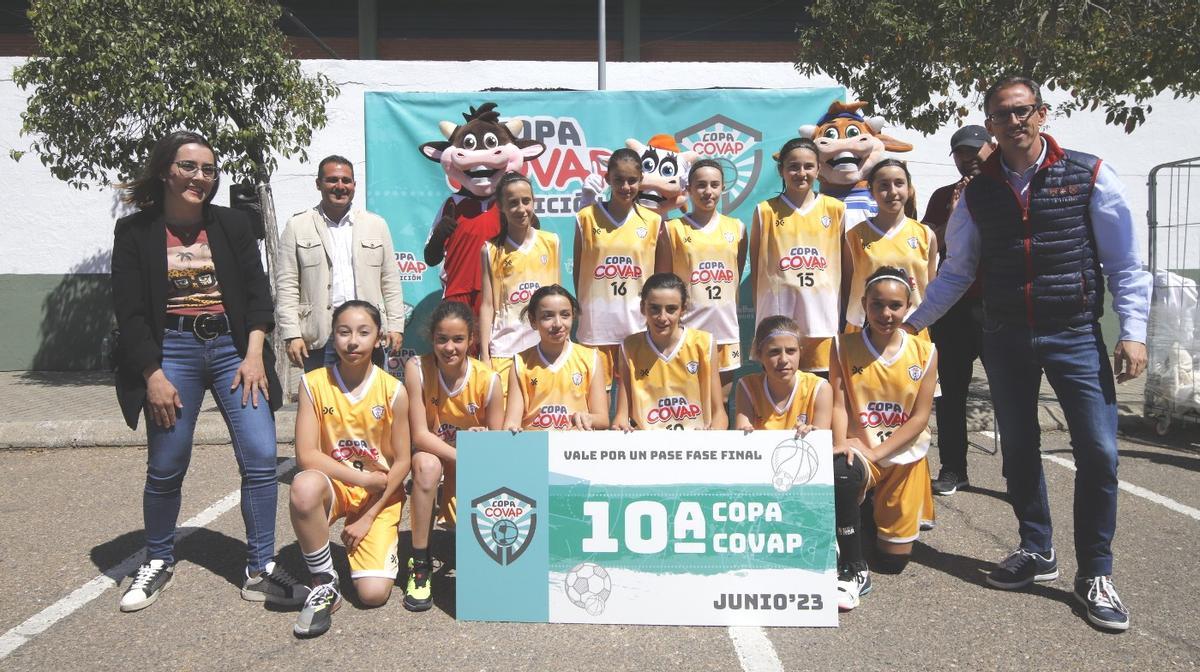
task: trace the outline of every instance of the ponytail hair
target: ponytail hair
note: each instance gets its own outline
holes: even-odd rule
[[[450,300],[443,300],[434,310],[430,318],[429,337],[432,342],[436,328],[443,320],[456,318],[460,319],[466,323],[469,341],[475,339],[477,326],[476,319],[470,307],[466,303]]]
[[[579,315],[581,311],[580,303],[569,291],[557,283],[539,287],[533,294],[528,303],[522,310],[519,317],[524,320],[528,320],[532,326],[536,319],[536,312],[541,301],[551,296],[564,296],[570,304],[575,315]]]
[[[785,142],[778,152],[773,155],[778,171],[782,174],[782,167],[788,155],[792,152],[798,149],[803,149],[812,152],[819,162],[820,158],[820,150],[816,144],[812,139],[803,137],[795,137]],[[786,192],[787,186],[781,175],[781,194]]]
[[[509,171],[503,175],[498,184],[496,192],[500,222],[500,230],[491,242],[498,247],[503,245],[509,236],[507,217],[503,206],[504,192],[505,188],[516,182],[524,182],[529,185],[532,194],[534,190],[532,182],[527,176],[515,171]],[[541,230],[540,221],[535,212],[532,216],[531,228]]]

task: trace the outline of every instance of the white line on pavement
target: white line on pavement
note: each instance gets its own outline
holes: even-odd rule
[[[728,630],[742,669],[747,672],[783,672],[784,668],[763,628],[755,626],[730,626]]]
[[[1200,510],[1186,505],[1142,487],[1119,479],[1118,487],[1124,491],[1200,521]],[[1076,467],[1073,461],[1054,455],[1043,454],[1042,458],[1065,467],[1074,471]],[[979,434],[992,438],[996,435],[990,431],[980,431]]]
[[[119,564],[105,571],[68,595],[9,630],[0,637],[0,661],[18,648],[56,623],[84,606],[114,586],[141,564],[145,553],[143,549],[126,558]],[[240,490],[235,490],[186,521],[177,527],[176,543],[197,530],[203,528],[240,503]],[[277,475],[285,473],[294,466],[294,458],[289,458],[277,466]]]

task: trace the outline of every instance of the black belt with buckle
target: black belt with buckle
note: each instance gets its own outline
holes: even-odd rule
[[[195,335],[200,340],[208,341],[229,333],[230,329],[227,315],[223,313],[206,313],[195,316],[186,316],[168,315],[167,323],[169,328],[182,332],[189,332]]]

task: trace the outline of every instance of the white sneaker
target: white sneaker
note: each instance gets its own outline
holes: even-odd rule
[[[309,588],[300,584],[283,568],[273,561],[265,566],[264,571],[256,577],[251,577],[247,574],[241,590],[241,596],[248,601],[266,602],[286,606],[297,606],[303,604],[309,593]]]
[[[152,559],[141,565],[136,571],[121,598],[119,604],[120,610],[124,612],[133,612],[147,607],[154,603],[174,578],[174,566],[166,564],[162,559]]]
[[[870,571],[866,568],[856,569],[848,565],[840,568],[837,583],[839,611],[850,611],[859,606],[861,597],[870,592],[871,588]]]

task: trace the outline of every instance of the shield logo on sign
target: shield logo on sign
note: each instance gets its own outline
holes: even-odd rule
[[[674,137],[682,149],[698,152],[701,159],[706,158],[718,161],[724,168],[726,191],[722,196],[721,212],[730,212],[739,206],[752,192],[762,172],[762,132],[752,128],[723,115],[718,114],[677,132]]]
[[[502,487],[471,501],[471,520],[476,540],[485,553],[499,564],[505,566],[514,563],[527,548],[535,533],[537,521],[536,502],[528,497],[508,488]]]

